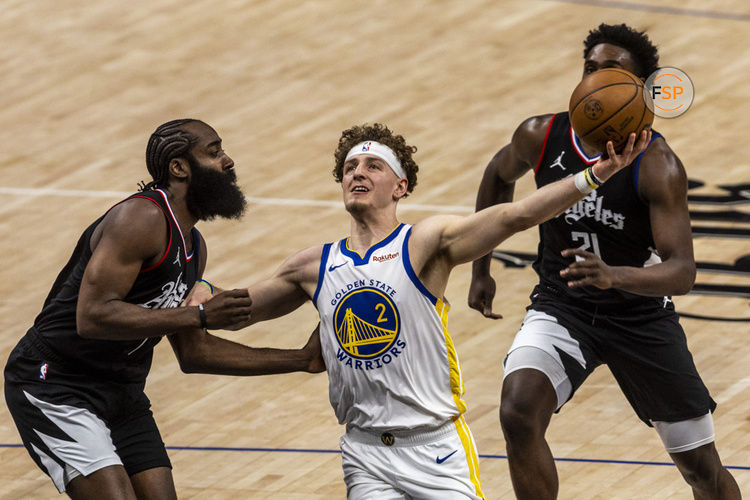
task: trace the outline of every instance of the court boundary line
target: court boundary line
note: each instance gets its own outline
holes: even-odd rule
[[[46,188],[26,188],[0,187],[0,195],[29,196],[50,196],[123,199],[135,193],[133,191],[89,190]],[[281,198],[246,196],[248,204],[279,206],[316,207],[331,208],[343,209],[343,201],[338,201]],[[474,207],[459,205],[442,205],[399,203],[399,210],[410,210],[449,213],[474,213]]]
[[[218,451],[241,452],[297,453],[340,454],[341,450],[293,448],[273,448],[251,447],[195,446],[165,446],[166,450],[181,451]],[[553,459],[558,462],[596,463],[609,464],[634,465],[659,466],[676,466],[671,462],[658,462],[627,460],[605,459],[556,457]],[[507,459],[507,455],[485,454],[479,454],[479,458],[500,459]],[[750,466],[739,466],[725,465],[725,469],[740,470],[750,470]],[[23,448],[23,444],[4,444],[0,443],[0,448]]]

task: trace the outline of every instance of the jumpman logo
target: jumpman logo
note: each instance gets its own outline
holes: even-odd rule
[[[174,260],[173,264],[180,265],[180,247],[178,246],[175,262]]]
[[[666,308],[669,303],[673,303],[673,302],[670,297],[666,296],[664,296],[663,299],[663,308]]]
[[[566,151],[562,151],[558,157],[556,159],[550,166],[550,168],[558,166],[563,170],[567,170],[566,169],[562,163],[562,159],[565,152]]]

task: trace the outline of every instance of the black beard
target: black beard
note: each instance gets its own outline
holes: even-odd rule
[[[187,189],[186,198],[187,208],[194,217],[199,220],[212,220],[217,216],[229,219],[240,219],[245,211],[247,202],[240,188],[235,183],[237,177],[233,169],[225,172],[221,172],[202,167],[196,160],[189,155],[187,159],[190,166],[192,175]]]

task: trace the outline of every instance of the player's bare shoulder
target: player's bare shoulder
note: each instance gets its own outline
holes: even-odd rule
[[[165,215],[161,208],[151,200],[135,197],[121,202],[110,209],[94,232],[91,242],[92,250],[97,247],[102,238],[126,247],[132,249],[138,248],[138,254],[149,255],[161,252],[166,243],[165,237],[168,227]]]
[[[545,114],[527,118],[519,125],[513,135],[512,141],[512,145],[518,157],[528,163],[535,165],[541,153],[554,114]]]
[[[489,167],[501,180],[508,183],[513,182],[535,167],[543,150],[545,140],[553,118],[553,114],[528,117],[518,126],[514,132],[510,143],[500,150],[491,160]]]
[[[142,228],[147,228],[157,225],[162,225],[166,227],[166,221],[165,216],[161,208],[151,200],[140,197],[133,197],[119,203],[110,209],[105,216],[102,222],[102,228],[125,226],[130,227],[136,231]]]
[[[686,197],[687,189],[687,176],[684,166],[679,158],[662,137],[656,137],[644,152],[638,164],[638,191],[641,198],[646,202],[651,201],[656,197],[671,196],[682,198]]]
[[[413,268],[418,274],[428,265],[432,268],[441,268],[447,272],[452,265],[446,263],[450,263],[450,247],[456,239],[460,237],[462,224],[467,218],[455,215],[445,215],[441,214],[428,217],[412,226],[409,244],[409,257]],[[444,265],[439,265],[440,261]]]
[[[276,274],[280,277],[303,286],[306,285],[316,284],[318,279],[324,247],[322,244],[303,249],[290,256],[282,265],[279,269]]]

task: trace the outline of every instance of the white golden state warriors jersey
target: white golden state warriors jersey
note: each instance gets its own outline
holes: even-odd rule
[[[408,243],[412,226],[400,224],[391,234],[370,248],[363,257],[348,248],[348,239],[324,246],[317,288],[313,300],[319,312],[321,323],[320,333],[322,349],[328,372],[330,400],[339,422],[351,426],[378,431],[437,427],[460,416],[467,408],[462,400],[463,386],[457,355],[446,327],[449,306],[430,293],[416,275],[409,260]]]

